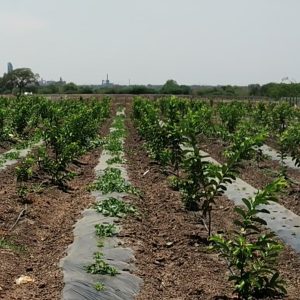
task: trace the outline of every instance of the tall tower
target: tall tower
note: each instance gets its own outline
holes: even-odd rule
[[[7,73],[11,73],[13,70],[13,66],[11,62],[10,61],[7,65]]]
[[[106,85],[109,85],[109,82],[108,75],[107,73]]]

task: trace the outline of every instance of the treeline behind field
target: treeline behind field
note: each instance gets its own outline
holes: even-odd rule
[[[21,94],[25,92],[36,94],[163,94],[186,95],[192,95],[192,88],[185,85],[179,85],[175,80],[169,80],[163,85],[151,86],[153,85],[132,85],[128,86],[114,85],[105,86],[93,85],[77,85],[71,82],[67,83],[60,81],[49,84],[44,84],[40,85],[38,81],[38,75],[33,73],[30,69],[24,68],[13,70],[10,74],[5,74],[0,80],[0,94]]]
[[[276,99],[279,99],[283,97],[300,97],[300,83],[279,83],[281,84],[273,83],[269,83],[261,86],[257,84],[249,85],[249,95],[252,96],[264,96]]]
[[[175,82],[170,84],[168,82],[162,86],[139,85],[125,86],[112,86],[108,87],[84,86],[76,85],[73,83],[69,83],[61,86],[57,85],[41,86],[36,88],[38,93],[45,94],[103,94],[165,94],[184,95],[213,96],[236,97],[261,96],[275,99],[279,99],[283,97],[300,97],[300,83],[292,83],[288,84],[284,83],[270,83],[263,85],[254,84],[247,86],[230,86],[232,85],[210,87],[206,86],[193,86],[179,85]]]
[[[119,85],[101,86],[92,85],[88,86],[77,85],[73,83],[68,83],[64,85],[58,84],[53,84],[45,86],[40,86],[36,88],[38,93],[43,94],[101,94],[164,94],[187,95],[192,95],[192,88],[188,86],[184,85],[179,85],[176,81],[172,80],[168,80],[165,84],[161,86],[157,85],[137,85],[123,86]]]
[[[300,97],[300,83],[270,83],[263,85],[255,84],[251,84],[247,86],[237,86],[227,85],[209,86],[193,85],[195,86],[180,85],[174,80],[170,79],[163,85],[128,85],[130,86],[114,85],[105,86],[97,85],[77,85],[74,83],[67,83],[60,81],[45,85],[39,85],[39,75],[34,73],[27,68],[16,69],[0,78],[0,94],[21,94],[25,92],[31,92],[35,94],[162,94],[185,95],[193,95],[205,97],[245,97],[252,96],[279,99],[283,97]]]
[[[285,84],[269,83],[265,85],[261,85],[255,84],[247,86],[230,86],[232,85],[210,87],[206,86],[190,86],[174,84],[173,85],[153,86],[148,85],[114,86],[107,87],[87,86],[76,85],[73,83],[69,83],[64,85],[53,85],[36,87],[34,92],[42,94],[165,94],[184,95],[213,96],[238,97],[257,96],[279,99],[283,97],[300,97],[300,84],[296,83]]]

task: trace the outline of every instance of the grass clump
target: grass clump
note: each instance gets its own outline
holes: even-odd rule
[[[23,246],[16,245],[16,244],[4,238],[0,238],[0,249],[11,250],[19,252],[21,252],[25,251],[25,247]]]

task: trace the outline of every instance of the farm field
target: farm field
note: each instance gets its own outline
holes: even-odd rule
[[[223,103],[186,99],[170,96],[155,100],[130,96],[112,98],[50,101],[45,98],[33,96],[16,99],[0,98],[0,172],[1,198],[0,207],[0,258],[2,262],[0,277],[0,299],[88,299],[84,292],[90,293],[90,299],[187,299],[299,299],[298,292],[300,281],[297,271],[300,267],[300,110],[284,102],[276,104],[243,102],[236,101]],[[73,227],[89,217],[89,213],[100,220],[91,226],[91,253],[77,252],[76,243],[85,238]],[[79,279],[69,280],[70,270],[61,263],[73,255],[81,258],[73,262],[75,271],[80,273]],[[278,152],[275,157],[266,156],[265,144]],[[229,192],[236,182],[242,182],[246,185],[236,187],[232,199]],[[17,149],[29,149],[24,155]],[[15,282],[25,276],[24,283]],[[211,158],[221,164],[211,163]]]

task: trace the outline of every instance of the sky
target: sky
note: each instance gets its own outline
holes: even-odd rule
[[[79,84],[100,84],[107,74],[112,82],[122,84],[147,84],[162,84],[169,79],[175,79],[179,84],[222,85],[228,84],[237,85],[245,85],[256,83],[280,82],[283,77],[288,77],[300,83],[300,0],[134,0],[0,0],[0,75],[7,70],[7,62],[12,62],[14,68],[28,67],[47,80],[57,80],[61,77],[68,82]]]

